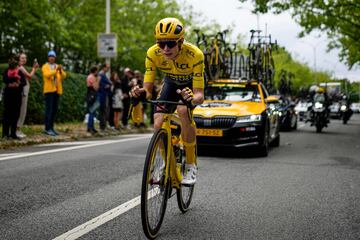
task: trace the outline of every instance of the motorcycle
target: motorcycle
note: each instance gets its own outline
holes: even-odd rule
[[[311,108],[310,117],[311,126],[315,126],[316,128],[316,132],[319,133],[321,132],[324,127],[327,127],[328,120],[327,119],[327,111],[324,103],[319,101],[315,101]]]
[[[340,108],[340,119],[344,120],[343,121],[343,124],[347,124],[348,120],[349,120],[353,113],[352,109],[350,108],[349,104],[345,103],[347,102],[342,102]]]

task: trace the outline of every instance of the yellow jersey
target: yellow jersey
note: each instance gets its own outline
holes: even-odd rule
[[[144,77],[144,82],[154,82],[156,73],[156,68],[163,72],[168,79],[178,85],[182,85],[189,84],[191,81],[193,88],[204,88],[204,56],[201,50],[195,46],[187,42],[183,42],[179,55],[175,60],[168,60],[162,55],[160,47],[156,44],[148,49],[146,58],[145,62],[146,70]]]

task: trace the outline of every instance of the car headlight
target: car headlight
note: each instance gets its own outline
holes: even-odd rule
[[[315,108],[323,108],[323,104],[319,102],[316,102],[315,104]]]
[[[342,105],[340,109],[342,111],[346,111],[347,108],[346,105]]]
[[[236,123],[254,122],[262,121],[261,120],[261,115],[250,115],[246,116],[238,117]]]

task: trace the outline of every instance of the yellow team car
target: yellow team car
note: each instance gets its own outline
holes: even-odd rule
[[[270,108],[269,104],[277,101],[277,97],[269,96],[263,84],[256,81],[224,80],[218,80],[213,82],[209,82],[205,90],[205,102],[194,109],[194,119],[196,123],[197,131],[197,142],[199,146],[220,146],[241,147],[258,146],[261,156],[267,156],[270,144],[274,146],[279,146],[280,137],[279,132],[279,118],[277,109]]]

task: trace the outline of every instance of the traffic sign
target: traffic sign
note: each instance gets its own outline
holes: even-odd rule
[[[116,34],[111,33],[107,34],[103,33],[99,33],[98,36],[97,43],[98,57],[105,58],[113,58],[117,56],[117,38]]]

